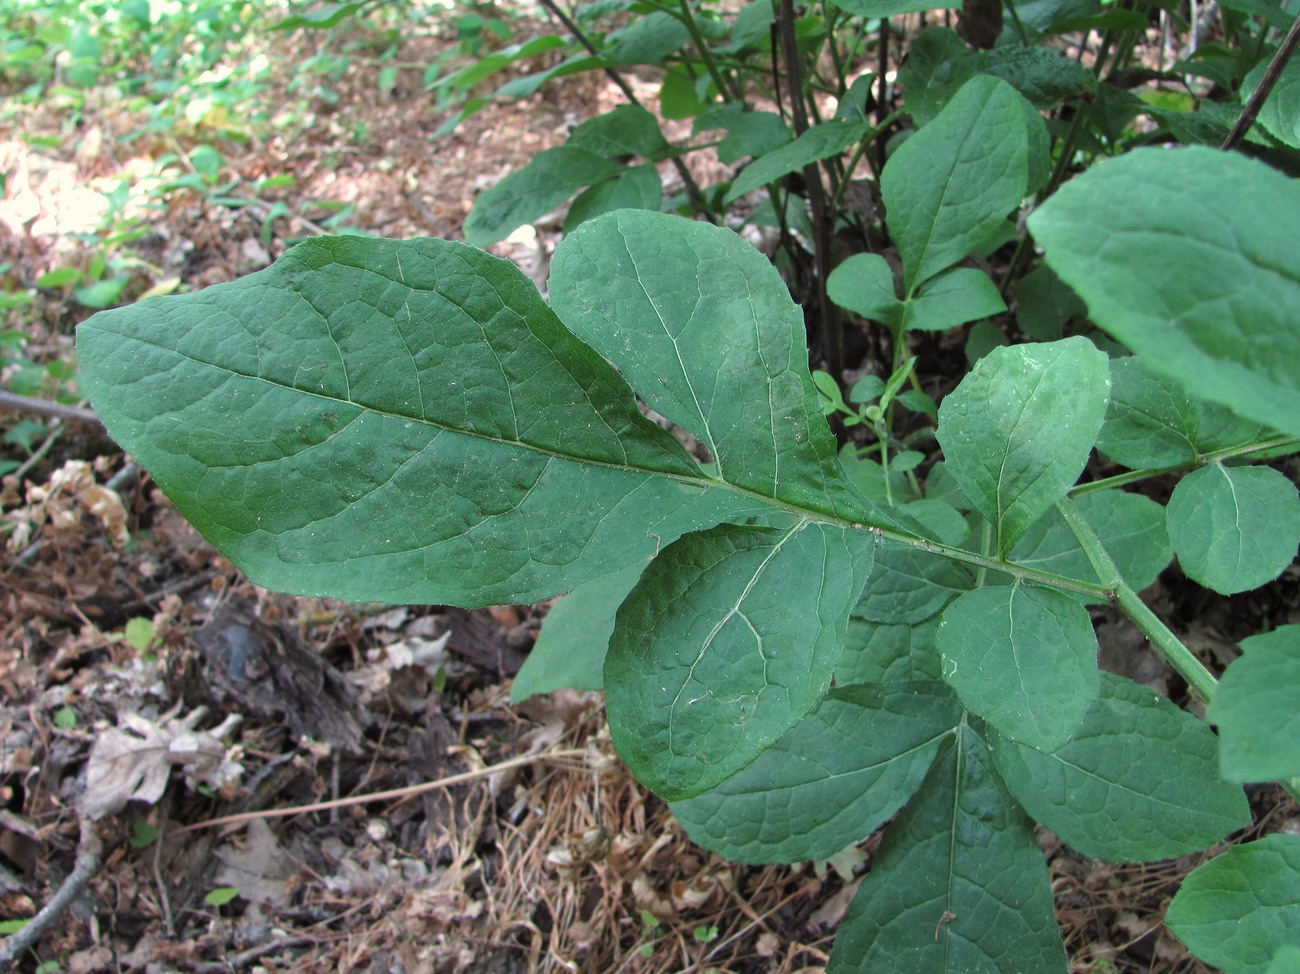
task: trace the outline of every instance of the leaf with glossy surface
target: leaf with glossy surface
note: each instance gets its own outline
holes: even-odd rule
[[[1006,791],[993,766],[987,745],[969,726],[959,729],[957,744],[941,754],[915,797],[886,831],[879,852],[840,924],[827,974],[890,972],[894,974],[1066,974],[1066,958],[1054,912],[1048,876],[1032,825]]]
[[[698,529],[757,506],[730,492],[714,490],[672,437],[642,417],[626,384],[602,358],[567,332],[517,267],[460,244],[431,240],[395,241],[342,237],[306,241],[265,271],[193,294],[154,299],[89,319],[77,330],[84,388],[110,432],[145,467],[193,525],[256,582],[280,591],[368,601],[473,604],[541,600],[656,553],[658,534]]]
[[[988,353],[941,404],[937,438],[945,453],[947,469],[977,509],[996,528],[998,554],[1005,558],[1025,530],[1069,490],[1084,468],[1105,414],[1109,382],[1107,357],[1084,338],[1076,337],[1052,343],[997,348]]]
[[[1177,379],[1195,396],[1224,404],[1239,414],[1288,433],[1300,434],[1300,330],[1294,326],[1300,301],[1300,218],[1300,184],[1262,163],[1236,154],[1191,147],[1172,150],[1140,149],[1104,163],[1066,184],[1029,218],[1029,227],[1054,269],[1087,303],[1094,321],[1133,351],[1150,369]]]
[[[1219,726],[1221,772],[1228,781],[1261,782],[1300,776],[1300,707],[1296,706],[1300,689],[1300,625],[1285,625],[1272,632],[1250,637],[1241,641],[1242,656],[1230,664],[1221,678],[1207,713],[1207,720]]]
[[[674,813],[696,843],[733,861],[751,863],[785,863],[827,858],[869,835],[916,791],[931,764],[942,740],[953,733],[962,713],[949,689],[938,683],[905,683],[886,686],[846,686],[832,690],[817,708],[749,766],[714,789],[672,806]]]
[[[1300,498],[1295,485],[1278,471],[1265,467],[1227,467],[1216,462],[1187,475],[1176,486],[1166,509],[1170,537],[1181,566],[1190,578],[1220,594],[1228,595],[1256,588],[1276,578],[1295,558],[1300,542]]]
[[[748,765],[803,718],[825,696],[843,644],[848,617],[870,572],[873,536],[867,532],[798,520],[781,529],[727,525],[681,537],[655,558],[620,610],[604,668],[608,715],[614,745],[639,780],[668,801],[684,800],[711,789]]]
[[[964,705],[1004,736],[1046,750],[1058,747],[1073,734],[1098,696],[1097,641],[1086,608],[1063,593],[1025,582],[976,589],[960,596],[944,611],[937,637],[945,681],[957,691]]]
[[[1028,186],[1028,138],[1022,100],[1010,86],[993,78],[979,77],[968,82],[937,117],[901,145],[890,158],[881,176],[881,192],[886,207],[888,226],[904,264],[904,297],[910,296],[920,283],[964,258],[998,233],[1008,214],[1017,208]]]
[[[765,257],[730,230],[670,215],[640,211],[621,211],[588,222],[562,241],[552,262],[551,302],[567,326],[615,365],[655,411],[695,435],[708,451],[720,480],[809,509],[859,519],[870,505],[846,483],[809,369],[804,318],[777,271]]]
[[[1166,925],[1197,957],[1229,974],[1266,974],[1277,950],[1300,943],[1300,835],[1274,834],[1250,843],[1234,846],[1220,856],[1198,867],[1185,880],[1166,912]]]
[[[831,120],[809,129],[790,143],[754,159],[735,179],[724,200],[728,204],[751,192],[820,160],[839,155],[864,137],[872,129],[869,122],[850,123],[838,120]]]
[[[1056,749],[1040,750],[997,737],[991,740],[998,769],[1011,793],[1029,814],[1081,854],[1110,861],[1151,861],[1203,850],[1250,823],[1250,811],[1242,789],[1219,779],[1216,739],[1209,726],[1148,688],[1113,674],[1101,673],[1101,693],[1070,740]]]
[[[467,241],[474,246],[483,247],[504,239],[517,228],[548,213],[585,187],[620,175],[627,167],[586,150],[565,145],[539,152],[524,168],[512,173],[482,193],[476,200],[464,228]]]

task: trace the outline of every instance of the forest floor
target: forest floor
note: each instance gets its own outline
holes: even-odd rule
[[[559,692],[512,705],[510,685],[537,632],[547,606],[462,611],[438,606],[364,606],[278,596],[251,585],[189,527],[148,479],[92,423],[4,414],[5,457],[22,465],[5,477],[0,506],[0,922],[32,917],[85,858],[90,879],[14,968],[87,974],[103,971],[632,972],[810,972],[823,970],[839,918],[872,859],[874,837],[835,862],[761,868],[732,865],[693,847],[664,804],[637,785],[611,748],[599,693]],[[474,195],[620,97],[600,76],[572,76],[521,102],[490,105],[443,138],[430,137],[456,106],[438,106],[411,68],[381,88],[383,60],[353,51],[344,69],[313,93],[297,73],[345,35],[297,32],[268,38],[277,70],[258,97],[295,113],[236,139],[205,129],[206,117],[159,132],[129,104],[104,92],[75,107],[0,96],[1,279],[34,299],[8,312],[9,373],[71,362],[74,326],[89,314],[76,283],[31,288],[52,269],[78,267],[83,287],[101,258],[131,293],[208,286],[256,270],[342,213],[346,226],[385,236],[459,236]],[[1072,972],[1204,972],[1163,928],[1161,916],[1181,877],[1219,849],[1165,863],[1125,866],[1082,859],[1041,831]],[[1293,569],[1274,586],[1228,604],[1167,575],[1144,595],[1217,673],[1236,655],[1233,616],[1300,623],[1300,583]],[[1179,699],[1186,694],[1103,612],[1096,617],[1116,665]],[[1297,811],[1275,788],[1252,789],[1255,826],[1232,841],[1296,825]],[[523,234],[497,249],[541,279],[559,226],[542,221],[534,238]],[[401,40],[397,62],[424,65],[457,45],[453,35],[432,30]],[[147,182],[166,153],[193,177],[188,188]],[[106,206],[112,218],[146,231],[123,244],[106,233]],[[256,681],[234,664],[234,655],[259,661]],[[215,170],[194,151],[199,144],[219,147]],[[124,179],[138,190],[123,204],[110,201]],[[238,126],[238,106],[226,106],[225,126]]]

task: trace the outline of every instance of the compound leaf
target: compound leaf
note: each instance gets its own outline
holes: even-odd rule
[[[937,683],[897,683],[884,686],[846,686],[832,690],[817,708],[749,766],[714,789],[671,807],[694,841],[734,861],[754,863],[786,863],[827,858],[868,835],[901,807],[920,785],[944,738],[952,734],[962,715],[949,688]]]
[[[1240,645],[1244,654],[1229,665],[1220,680],[1207,713],[1207,719],[1218,726],[1222,776],[1231,781],[1246,782],[1270,781],[1300,775],[1300,709],[1297,705],[1297,690],[1300,686],[1300,625],[1285,625],[1271,632],[1245,638]]]
[[[1242,790],[1218,778],[1216,740],[1209,726],[1144,686],[1107,672],[1101,674],[1101,693],[1070,740],[1056,749],[1040,750],[996,737],[991,740],[997,765],[1009,790],[1027,812],[1081,854],[1111,861],[1146,861],[1173,857],[1207,848],[1250,821],[1250,811]]]
[[[683,800],[713,788],[745,767],[800,721],[825,696],[843,645],[849,615],[870,572],[873,536],[867,532],[800,520],[777,527],[726,525],[681,537],[655,558],[619,611],[605,666],[608,717],[615,746],[640,781],[669,801]]]
[[[1300,184],[1254,159],[1195,146],[1173,150],[1143,148],[1099,165],[1064,186],[1029,218],[1029,227],[1056,272],[1087,302],[1093,320],[1125,345],[1151,369],[1177,379],[1195,396],[1224,404],[1241,415],[1291,434],[1300,433],[1300,329],[1295,328],[1295,310],[1300,304]]]
[[[994,768],[987,744],[968,726],[958,730],[957,743],[938,758],[917,794],[886,832],[878,854],[840,924],[827,974],[891,972],[898,974],[1026,974],[1066,974],[1066,958],[1056,922],[1047,871],[1031,823],[1007,793]]]
[[[1278,471],[1265,467],[1228,467],[1215,462],[1186,476],[1176,485],[1167,507],[1169,535],[1184,572],[1195,581],[1226,596],[1251,589],[1273,580],[1294,560],[1300,541],[1300,498],[1295,485]]]
[[[1197,868],[1186,878],[1167,910],[1166,924],[1197,957],[1229,974],[1266,974],[1277,951],[1300,942],[1300,836],[1275,833],[1251,843],[1239,845]]]
[[[367,601],[474,604],[540,600],[654,554],[667,537],[763,509],[729,491],[714,490],[671,436],[641,416],[629,387],[605,361],[566,331],[518,268],[464,245],[434,240],[396,241],[342,237],[303,242],[265,271],[190,295],[152,299],[94,317],[77,330],[84,387],[109,431],[152,475],[191,523],[256,582],[276,590]]]
[[[1097,640],[1085,606],[1061,592],[1027,583],[1017,582],[967,591],[945,609],[937,638],[945,680],[957,691],[965,706],[1006,737],[1047,750],[1060,746],[1073,734],[1098,695]]]
[[[1005,558],[1023,532],[1074,485],[1085,465],[1104,416],[1109,382],[1106,356],[1084,338],[1076,337],[1056,342],[996,348],[983,357],[941,405],[937,436],[947,460],[947,469],[976,508],[996,528],[998,554]]]
[[[991,77],[977,77],[966,83],[941,113],[895,150],[881,175],[881,190],[890,231],[904,264],[904,297],[910,297],[920,283],[962,259],[995,236],[1025,195],[1028,184],[1028,138],[1022,98],[1007,84]]]

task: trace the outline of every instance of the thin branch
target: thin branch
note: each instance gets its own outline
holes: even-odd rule
[[[1225,151],[1233,150],[1245,137],[1300,41],[1300,14],[1298,14],[1290,29],[1267,68],[1260,82],[1220,148]]]
[[[88,409],[21,395],[5,390],[0,390],[0,408],[52,418],[79,422],[102,427],[102,422],[94,412]]]
[[[168,837],[212,827],[243,823],[255,819],[276,818],[325,811],[375,802],[404,799],[428,792],[486,778],[504,771],[529,766],[539,762],[561,758],[583,757],[586,752],[578,749],[524,756],[472,771],[452,775],[429,782],[406,787],[306,805],[249,812],[219,818],[193,824],[172,831]]]
[[[102,843],[91,820],[84,816],[79,818],[80,837],[73,869],[52,898],[22,929],[8,937],[0,946],[0,970],[7,970],[22,955],[33,946],[41,935],[63,912],[79,894],[99,868],[102,854]]]
[[[697,183],[682,159],[674,154],[670,159],[684,183],[692,206],[696,213],[712,217],[709,207]],[[601,58],[600,52],[577,24],[560,9],[554,0],[541,0],[542,5],[558,20],[593,57]],[[632,104],[644,108],[642,104],[620,73],[606,63],[603,67],[604,72]]]

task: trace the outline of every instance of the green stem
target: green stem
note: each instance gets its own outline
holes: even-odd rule
[[[710,48],[702,34],[690,8],[688,0],[680,0],[681,14],[676,18],[686,26],[693,42],[724,102],[737,101],[741,100],[721,72],[714,60]]]
[[[1158,651],[1207,705],[1212,698],[1218,681],[1122,579],[1116,565],[1096,534],[1069,499],[1057,503],[1056,507],[1080,544],[1102,584],[1113,591],[1118,604]]]
[[[1178,473],[1211,463],[1236,458],[1245,458],[1260,454],[1274,455],[1274,451],[1293,452],[1300,451],[1300,437],[1288,436],[1278,436],[1253,443],[1224,448],[1199,455],[1193,460],[1183,464],[1148,470],[1130,471],[1077,486],[1069,492],[1069,497],[1076,497],[1106,489],[1123,486],[1162,475]]]

